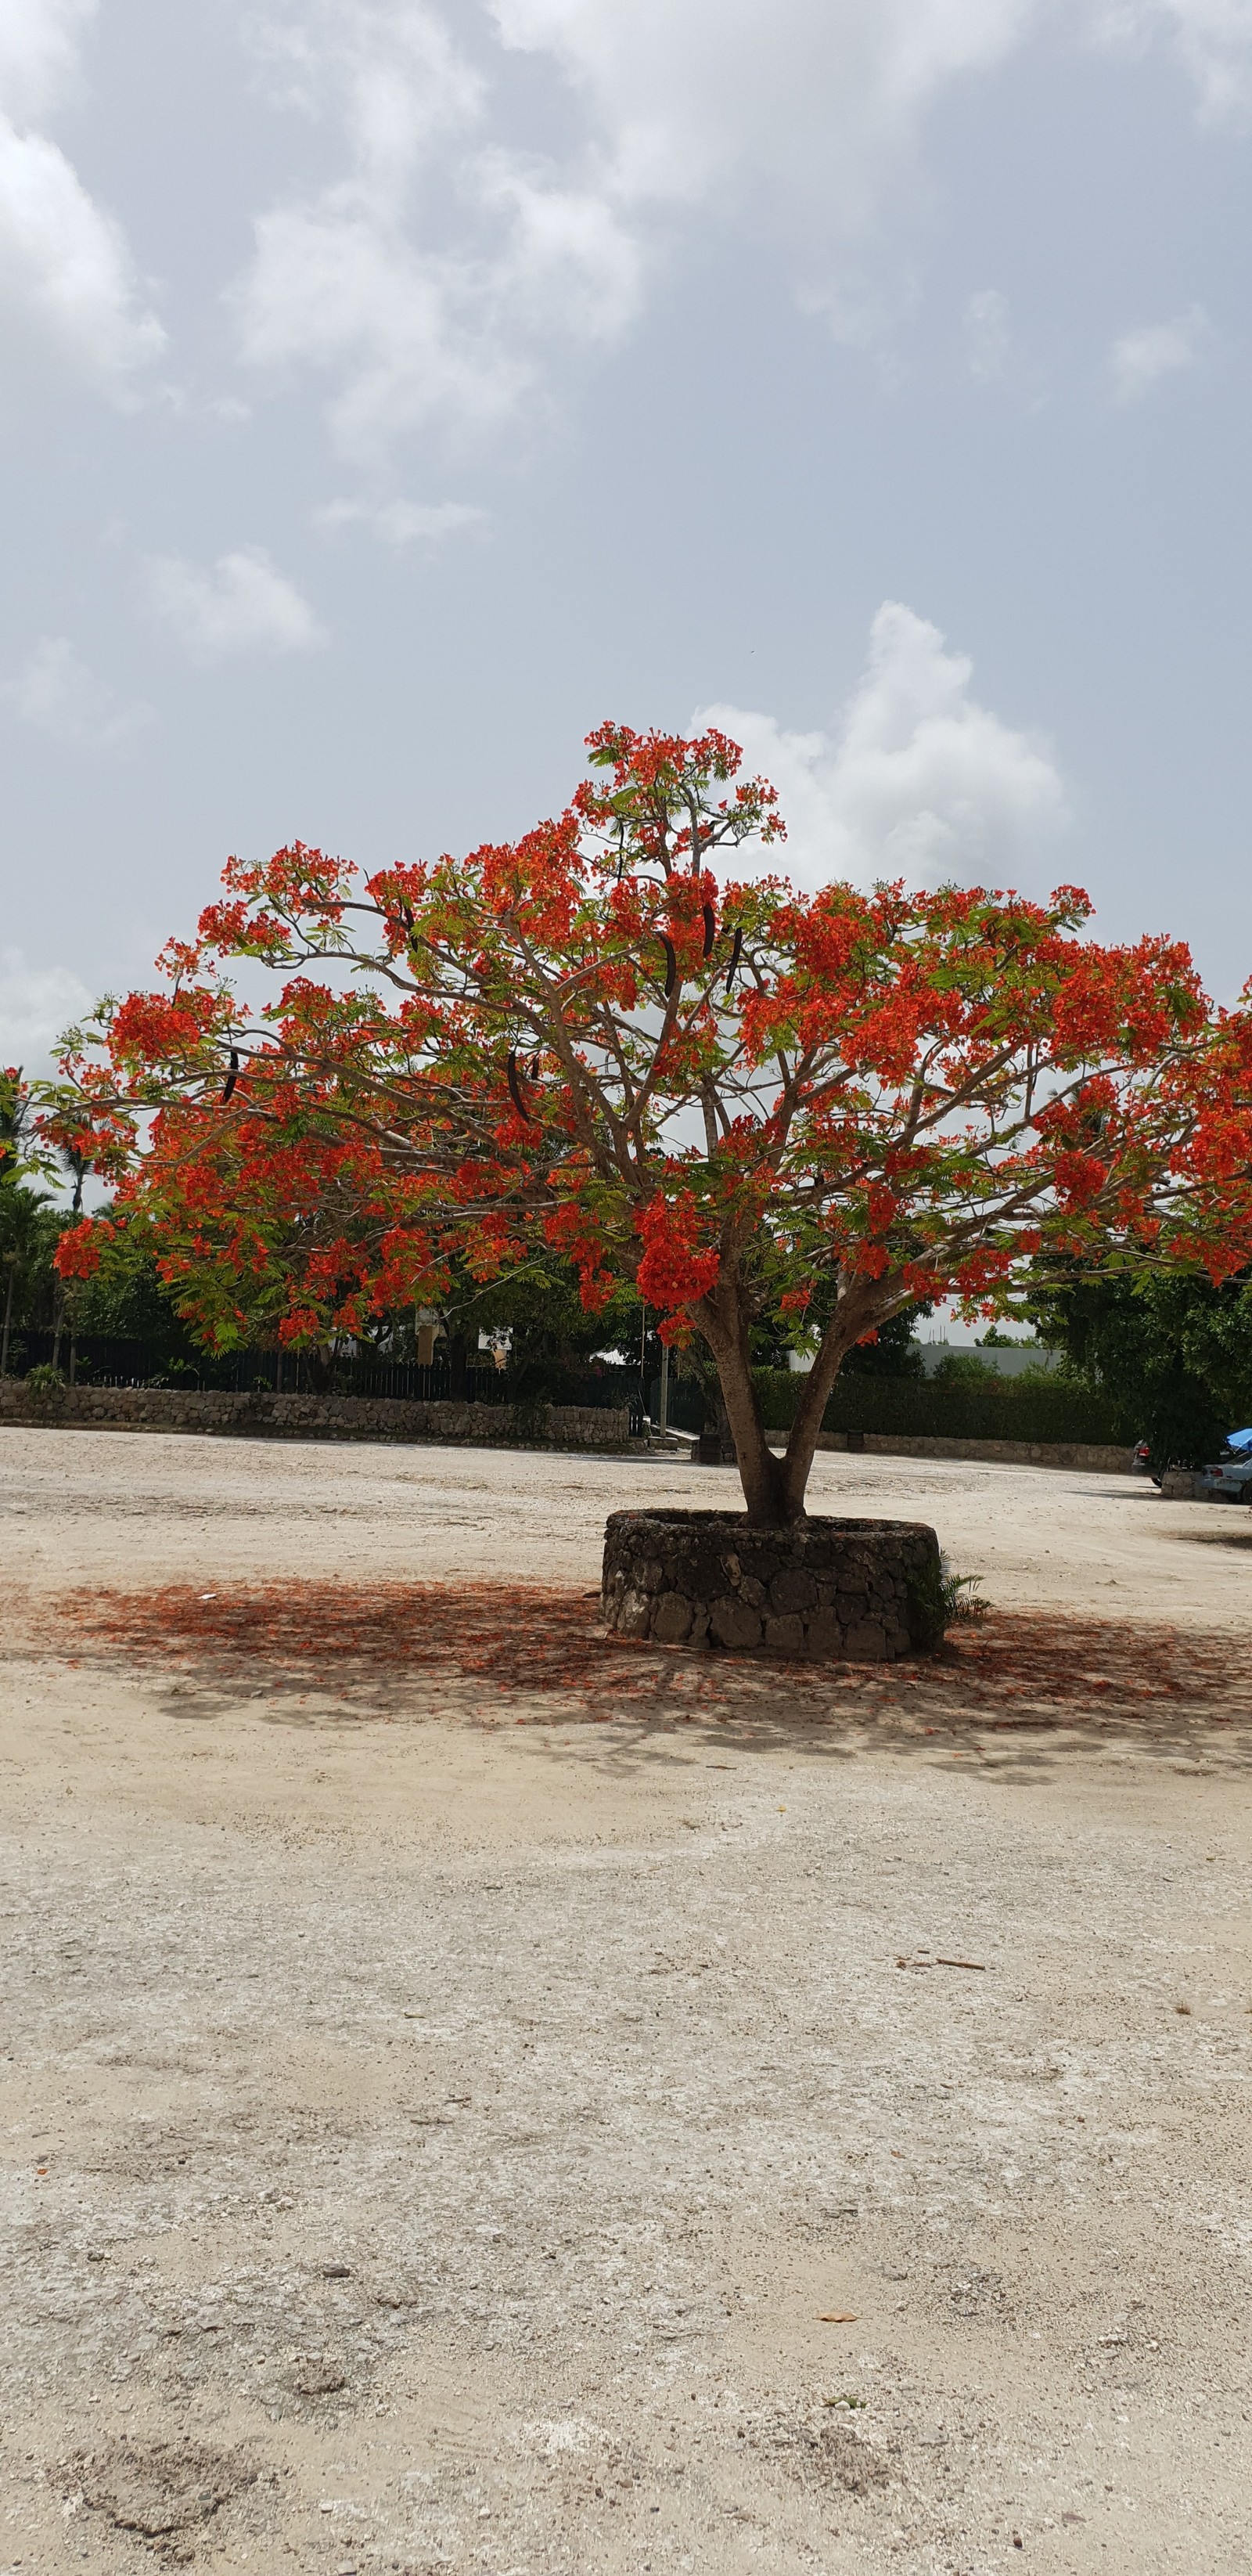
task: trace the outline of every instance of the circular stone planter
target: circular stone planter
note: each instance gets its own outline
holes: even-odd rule
[[[923,1523],[816,1517],[784,1530],[752,1526],[745,1515],[708,1511],[621,1511],[608,1516],[602,1580],[603,1613],[609,1632],[665,1644],[792,1657],[889,1661],[938,1649],[944,1634],[940,1555],[935,1531]]]

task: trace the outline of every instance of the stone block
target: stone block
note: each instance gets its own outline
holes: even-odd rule
[[[812,1575],[806,1568],[787,1566],[774,1574],[769,1584],[769,1596],[772,1609],[779,1615],[809,1611],[816,1606],[818,1599],[818,1587]]]
[[[614,1625],[617,1633],[627,1637],[646,1637],[650,1634],[652,1621],[652,1607],[646,1593],[632,1589],[626,1591],[617,1607]]]
[[[693,1605],[677,1592],[666,1592],[661,1597],[652,1616],[651,1634],[659,1643],[676,1644],[686,1642],[690,1634],[693,1618]]]
[[[885,1631],[880,1622],[864,1619],[847,1629],[844,1639],[844,1652],[850,1660],[887,1660],[887,1641]]]
[[[726,1595],[712,1604],[710,1615],[710,1631],[717,1644],[730,1648],[749,1648],[760,1643],[762,1635],[761,1621],[756,1612],[732,1595]]]
[[[787,1655],[801,1655],[806,1649],[805,1621],[797,1611],[768,1617],[764,1624],[764,1642],[772,1651]]]
[[[843,1630],[833,1610],[819,1606],[804,1620],[805,1650],[809,1656],[824,1660],[838,1658],[842,1653]]]

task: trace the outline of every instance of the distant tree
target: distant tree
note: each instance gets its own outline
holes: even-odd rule
[[[49,1277],[59,1224],[45,1194],[20,1181],[0,1186],[0,1275],[3,1279],[0,1331],[0,1378],[8,1377],[14,1330],[28,1321],[33,1293],[41,1273]]]
[[[1202,1273],[1102,1276],[1076,1263],[1032,1292],[1032,1305],[1042,1337],[1064,1352],[1070,1372],[1114,1398],[1125,1438],[1147,1440],[1155,1466],[1199,1466],[1216,1455],[1229,1431],[1252,1424],[1252,1278],[1246,1270],[1217,1283]]]
[[[27,1321],[42,1271],[51,1279],[51,1258],[57,1231],[57,1220],[47,1193],[35,1185],[49,1158],[41,1149],[30,1089],[19,1066],[0,1068],[0,1379],[8,1376],[14,1329]]]
[[[992,1365],[982,1358],[977,1348],[953,1348],[946,1351],[933,1373],[933,1382],[937,1384],[966,1384],[987,1385],[998,1381],[998,1374]]]

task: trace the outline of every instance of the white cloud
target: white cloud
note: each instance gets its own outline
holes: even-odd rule
[[[954,84],[989,74],[1059,14],[1058,0],[574,0],[487,0],[486,22],[505,53],[530,55],[548,78],[560,148],[520,150],[507,132],[509,87],[450,0],[260,0],[249,25],[268,86],[331,138],[325,183],[286,193],[258,215],[254,255],[234,297],[244,357],[255,366],[317,368],[330,380],[333,433],[343,454],[375,463],[393,440],[428,424],[487,432],[539,401],[553,359],[618,343],[687,222],[724,223],[777,251],[799,305],[849,341],[879,338],[910,295],[899,221],[921,203],[919,147],[928,113]],[[1233,104],[1252,62],[1252,0],[1064,0],[1099,42],[1144,44],[1161,33],[1182,53],[1210,114]],[[1007,315],[986,289],[968,314],[972,370],[987,380],[1005,366]]]
[[[442,415],[485,425],[510,413],[531,378],[531,370],[484,328],[475,312],[475,279],[462,263],[414,249],[402,230],[352,185],[332,189],[314,206],[276,208],[256,224],[256,257],[238,298],[244,357],[267,369],[295,361],[326,369],[340,380],[330,413],[336,445],[343,454],[371,463],[392,437]]]
[[[239,653],[260,652],[279,654],[317,649],[329,640],[308,602],[262,549],[249,547],[227,552],[208,570],[174,554],[150,558],[143,573],[143,597],[149,612],[170,626],[193,659],[208,664]]]
[[[1252,8],[1247,0],[1092,0],[1092,23],[1096,40],[1115,50],[1141,51],[1158,35],[1170,40],[1195,88],[1200,116],[1204,122],[1245,124],[1252,115]]]
[[[569,184],[541,157],[510,151],[483,131],[483,84],[453,45],[443,21],[420,0],[324,0],[311,13],[263,15],[254,38],[271,69],[282,68],[291,100],[315,117],[338,113],[344,126],[349,172],[319,192],[272,207],[255,224],[255,256],[235,295],[244,356],[258,367],[311,364],[339,378],[330,413],[337,445],[344,454],[372,461],[397,434],[439,420],[487,427],[509,415],[538,381],[532,342],[553,333],[584,341],[611,340],[633,315],[639,300],[638,258],[633,242],[596,188]],[[421,196],[433,173],[443,182],[444,220],[438,230]]]
[[[315,120],[333,110],[344,117],[359,165],[376,177],[407,184],[414,157],[442,135],[471,123],[483,108],[485,89],[482,78],[459,53],[443,19],[428,0],[273,0],[251,11],[245,32],[277,95]]]
[[[16,677],[0,685],[0,697],[23,722],[62,743],[83,749],[113,751],[125,748],[153,721],[153,709],[141,701],[123,703],[109,686],[97,678],[75,650],[70,640],[62,636],[40,639]]]
[[[1004,374],[1010,347],[1008,299],[996,289],[985,289],[970,296],[965,309],[965,327],[968,361],[971,374],[981,383],[992,383]]]
[[[314,513],[315,524],[331,531],[349,525],[359,525],[398,551],[415,542],[433,548],[456,534],[483,533],[488,525],[488,513],[480,507],[448,500],[435,504],[421,504],[399,498],[382,504],[341,497],[319,507]]]
[[[0,95],[8,112],[20,120],[38,117],[54,104],[78,69],[78,36],[96,14],[98,0],[4,0],[0,10]]]
[[[668,229],[691,207],[740,218],[748,208],[788,233],[797,294],[854,337],[881,326],[884,299],[859,271],[864,241],[912,150],[923,111],[947,79],[992,66],[1022,34],[1037,0],[774,0],[573,0],[496,0],[491,12],[504,47],[544,56],[573,95],[580,130],[563,160],[513,149],[487,128],[488,92],[426,0],[323,0],[319,8],[262,12],[254,40],[291,101],[316,118],[341,116],[350,168],[321,191],[274,205],[257,220],[255,256],[236,296],[244,355],[257,365],[313,364],[339,380],[330,415],[343,452],[373,458],[395,436],[439,418],[489,429],[535,397],[552,348],[611,346],[633,322]],[[432,180],[444,182],[439,225],[428,201]]]
[[[989,68],[1011,48],[1033,15],[1034,0],[776,0],[767,8],[752,0],[491,0],[491,13],[507,46],[552,54],[590,105],[617,191],[625,200],[694,203],[762,187],[812,211],[822,207],[858,224],[877,209],[886,162],[912,140],[925,105],[950,77]]]
[[[1124,404],[1139,400],[1163,378],[1198,365],[1211,328],[1201,308],[1193,307],[1190,312],[1173,320],[1134,329],[1118,337],[1109,353],[1109,367],[1114,400]]]
[[[973,666],[965,656],[947,650],[941,630],[899,603],[886,602],[873,620],[868,667],[832,733],[789,734],[769,715],[728,706],[703,708],[694,721],[718,726],[743,745],[748,772],[762,771],[777,787],[789,835],[781,853],[762,858],[810,889],[838,878],[866,883],[900,875],[913,884],[1001,876],[1066,819],[1062,782],[1047,749],[979,705],[968,693]]]
[[[151,361],[165,344],[162,327],[145,307],[124,233],[112,217],[94,202],[58,145],[27,121],[47,110],[77,66],[77,34],[94,13],[95,0],[0,0],[0,303],[12,323],[19,322],[75,365],[119,391],[133,371]]]
[[[39,969],[29,966],[20,947],[0,947],[0,1063],[21,1065],[29,1076],[46,1071],[58,1036],[70,1024],[88,1014],[95,999],[68,969],[57,967]]]

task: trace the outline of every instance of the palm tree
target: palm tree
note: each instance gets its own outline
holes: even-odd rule
[[[8,1272],[2,1328],[0,1332],[0,1380],[7,1378],[12,1319],[18,1280],[44,1247],[48,1229],[45,1212],[51,1204],[46,1193],[35,1191],[23,1183],[13,1182],[0,1186],[0,1258]]]

